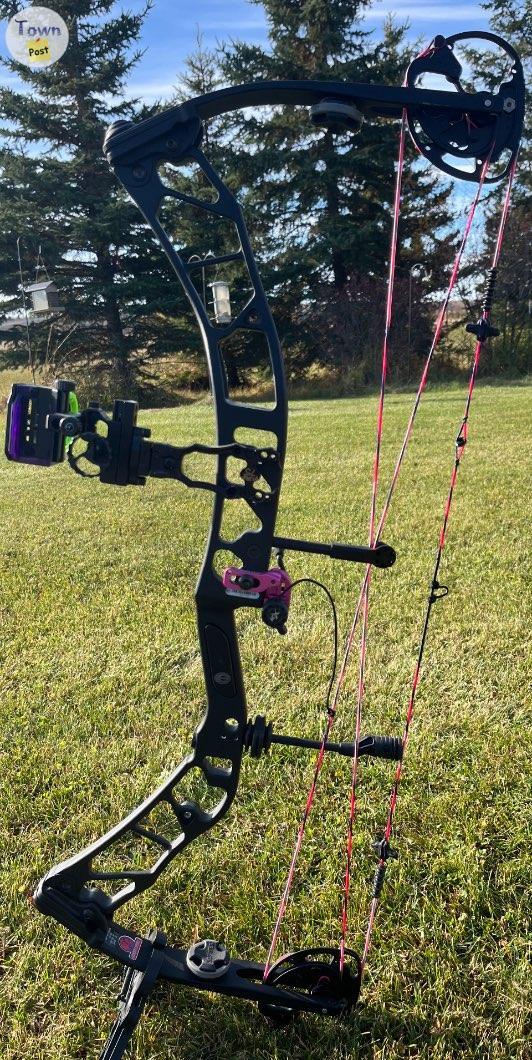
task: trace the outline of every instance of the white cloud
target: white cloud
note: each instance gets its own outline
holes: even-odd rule
[[[480,20],[484,25],[487,20],[487,15],[478,4],[469,4],[439,3],[430,5],[413,3],[412,0],[394,0],[394,2],[380,2],[372,5],[371,10],[365,13],[364,18],[368,21],[377,21],[390,15],[395,15],[400,19],[409,19],[414,29],[417,22],[422,23],[433,22],[441,25],[442,31],[446,32],[453,23],[466,22],[475,28]]]
[[[139,82],[134,81],[128,84],[124,91],[124,98],[131,99],[139,99],[144,102],[150,103],[175,97],[178,80],[177,74],[174,80],[167,79],[159,81],[155,79]]]

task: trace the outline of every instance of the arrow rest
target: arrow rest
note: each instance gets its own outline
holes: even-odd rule
[[[222,577],[222,583],[228,596],[242,603],[260,606],[262,619],[265,624],[283,634],[287,632],[286,622],[288,617],[290,603],[292,582],[284,568],[279,566],[262,573],[235,567],[225,568]]]

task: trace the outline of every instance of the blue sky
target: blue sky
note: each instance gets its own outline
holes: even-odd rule
[[[245,0],[154,0],[153,9],[145,20],[141,43],[145,53],[132,74],[127,94],[143,97],[147,102],[167,99],[173,94],[172,89],[178,81],[185,57],[194,50],[196,35],[199,28],[207,46],[215,46],[218,41],[236,39],[267,45],[267,28],[263,6],[249,3]],[[487,13],[478,4],[449,0],[426,3],[413,0],[381,0],[372,5],[364,18],[367,28],[380,34],[385,16],[394,13],[400,21],[410,21],[409,35],[414,42],[420,38],[429,41],[437,32],[450,33],[470,29],[488,29]],[[143,0],[126,0],[125,4],[117,3],[117,9],[123,7],[135,11],[142,9]],[[0,36],[0,54],[6,55],[3,27]],[[15,85],[15,79],[0,70],[0,78]],[[53,0],[40,0],[53,9]],[[20,8],[30,5],[21,0]]]
[[[198,29],[207,47],[215,47],[218,42],[238,39],[267,46],[268,40],[266,19],[262,5],[250,3],[246,0],[154,0],[152,9],[147,15],[139,45],[144,54],[132,73],[126,89],[126,95],[142,99],[148,103],[159,102],[162,106],[173,97],[187,55],[194,51]],[[433,4],[412,0],[378,0],[366,11],[364,21],[367,29],[373,31],[378,39],[386,17],[393,14],[399,22],[409,22],[408,36],[414,48],[419,40],[429,42],[437,32],[449,33],[490,28],[487,15],[478,3],[464,3],[459,0],[434,0]],[[471,198],[471,186],[456,180],[452,187],[457,209],[461,209]],[[0,68],[0,82],[28,92],[27,86],[15,76]],[[117,0],[115,10],[126,9],[136,12],[144,8],[144,0]],[[4,26],[0,29],[0,55],[5,55]],[[30,5],[31,0],[20,0],[20,9]],[[53,7],[53,0],[41,0],[41,4]]]
[[[220,40],[240,39],[250,43],[267,44],[267,28],[263,6],[249,3],[245,0],[155,0],[154,7],[145,21],[142,43],[146,51],[132,78],[131,88],[151,101],[171,94],[171,86],[177,82],[185,56],[194,50],[197,28],[201,31],[205,44],[212,47]],[[470,29],[488,29],[487,13],[477,4],[465,3],[455,0],[427,3],[410,0],[382,0],[372,5],[365,18],[366,27],[379,35],[385,18],[393,12],[400,21],[410,21],[409,35],[414,42],[421,37],[429,41],[437,32],[450,33]],[[133,0],[130,8],[137,9],[142,5]]]

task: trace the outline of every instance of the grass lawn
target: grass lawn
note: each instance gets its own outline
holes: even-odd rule
[[[528,969],[525,948],[527,906],[530,902],[530,831],[526,816],[531,777],[530,702],[526,705],[529,568],[526,550],[531,445],[529,392],[522,386],[478,386],[441,575],[451,592],[435,609],[396,822],[400,860],[389,868],[361,1003],[344,1023],[305,1018],[274,1032],[248,1003],[162,987],[146,1011],[130,1055],[138,1060],[283,1060],[298,1058],[477,1058],[525,1058]],[[75,476],[65,467],[41,470],[2,461],[0,465],[1,540],[0,815],[0,1057],[4,1060],[95,1059],[113,1019],[118,968],[30,906],[26,898],[45,871],[115,823],[160,782],[186,752],[204,700],[192,594],[210,519],[210,497],[173,483],[152,481],[143,489],[114,490]],[[122,914],[121,921],[137,929],[163,928],[175,944],[206,936],[223,938],[231,953],[264,960],[314,760],[306,752],[277,748],[269,758],[244,761],[240,792],[227,819],[176,861],[158,883]],[[374,575],[365,730],[400,735],[464,393],[455,387],[427,392],[384,538],[399,552],[395,568]],[[278,529],[284,535],[363,543],[366,537],[376,398],[294,402]],[[319,591],[303,585],[294,592],[288,637],[277,637],[252,610],[238,614],[250,711],[266,713],[280,731],[318,736],[331,655],[330,613]],[[327,761],[283,932],[283,948],[337,944],[350,761]],[[363,760],[360,811],[355,848],[350,946],[360,949],[375,861],[370,844],[383,827],[393,764]],[[143,414],[155,438],[182,444],[211,438],[211,408],[203,404]],[[294,554],[289,571],[323,578],[337,598],[343,631],[356,598],[362,568]],[[386,407],[383,482],[388,476],[406,421],[412,396],[391,393]],[[336,729],[337,738],[351,738],[355,659]],[[233,529],[242,514],[236,504],[231,516]]]

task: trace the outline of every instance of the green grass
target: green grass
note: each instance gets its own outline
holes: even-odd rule
[[[140,1060],[283,1060],[287,1058],[491,1058],[525,1058],[528,969],[525,948],[527,903],[530,899],[530,839],[526,814],[531,775],[530,715],[526,707],[529,568],[525,544],[529,525],[530,441],[529,394],[524,387],[479,387],[472,413],[470,440],[463,462],[442,573],[451,593],[435,608],[397,818],[398,861],[389,869],[360,1007],[342,1024],[305,1017],[287,1029],[273,1032],[247,1003],[163,988],[146,1011],[130,1055]],[[0,1055],[3,1060],[93,1060],[114,1016],[117,968],[31,907],[26,898],[44,871],[103,832],[157,785],[184,755],[204,700],[192,594],[210,518],[210,498],[175,484],[153,481],[143,489],[114,490],[77,478],[66,468],[27,468],[2,461],[0,469],[1,542],[0,815],[0,886],[1,902]],[[140,930],[160,926],[176,944],[207,935],[223,938],[231,953],[263,960],[312,768],[312,756],[278,748],[271,757],[244,763],[239,795],[228,818],[188,851],[121,919]],[[385,536],[399,552],[394,569],[374,575],[365,730],[400,734],[464,395],[455,387],[426,394]],[[293,404],[278,532],[324,540],[365,541],[376,399],[363,398]],[[280,730],[316,736],[320,731],[331,647],[330,613],[317,589],[296,589],[286,639],[266,629],[254,612],[240,612],[242,654],[251,712],[266,713]],[[336,944],[349,779],[349,761],[327,761],[284,929],[283,948]],[[389,762],[363,763],[349,944],[359,949],[375,861],[369,845],[382,826],[392,774]],[[292,576],[321,576],[335,593],[344,630],[356,598],[361,568],[294,554],[289,560]],[[181,443],[210,439],[212,411],[203,405],[144,414],[155,438]],[[386,411],[383,480],[387,479],[409,410],[411,395],[391,394]],[[338,738],[350,738],[356,669],[353,665],[337,728]],[[232,527],[243,514],[232,508]]]

